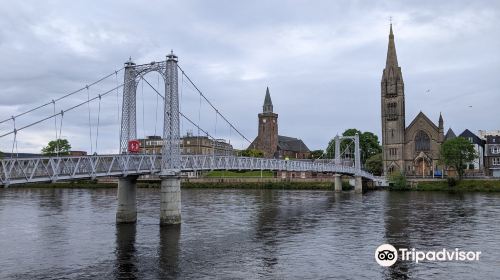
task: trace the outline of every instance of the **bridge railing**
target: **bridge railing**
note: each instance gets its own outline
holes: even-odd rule
[[[161,168],[161,156],[149,154],[118,154],[112,155],[72,156],[28,158],[13,158],[0,160],[0,184],[4,185],[65,180],[83,179],[112,176],[120,176],[154,174],[159,173]],[[304,161],[228,156],[198,155],[182,155],[181,160],[181,171],[226,170],[255,170],[328,172],[357,175],[374,180],[373,175],[365,171],[349,166],[336,165],[330,162]]]

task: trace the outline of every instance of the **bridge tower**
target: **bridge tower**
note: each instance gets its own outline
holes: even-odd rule
[[[181,202],[180,179],[181,162],[180,151],[179,103],[178,84],[178,57],[172,52],[166,57],[166,61],[137,65],[130,59],[125,63],[125,67],[121,129],[120,140],[120,154],[128,154],[128,142],[137,138],[136,115],[136,91],[138,82],[147,73],[153,71],[159,72],[163,76],[165,83],[164,114],[163,141],[160,176],[161,180],[160,225],[179,224],[181,220]],[[116,217],[117,223],[135,223],[137,218],[136,203],[136,186],[137,176],[125,176],[118,181],[118,205]]]
[[[341,136],[337,135],[334,139],[335,144],[334,145],[335,156],[334,161],[335,165],[339,166],[342,165],[341,153],[341,140],[350,140],[354,142],[354,167],[356,171],[354,175],[355,179],[355,192],[362,193],[362,182],[361,171],[362,171],[360,151],[359,134],[357,133],[353,136]],[[342,185],[341,174],[334,174],[334,185],[335,191],[342,191]]]

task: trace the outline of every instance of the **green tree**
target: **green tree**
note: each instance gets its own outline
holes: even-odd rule
[[[359,136],[361,154],[361,161],[363,164],[371,157],[382,152],[382,149],[377,136],[371,132],[362,132],[356,129],[351,128],[344,131],[343,136],[354,136],[357,132]],[[335,139],[331,139],[326,150],[326,154],[328,158],[335,158]],[[345,140],[341,142],[341,151],[345,151],[351,141]],[[354,149],[354,146],[351,147]]]
[[[1,160],[4,156],[4,155],[0,150],[0,158]]]
[[[49,142],[46,147],[42,148],[42,154],[47,155],[58,155],[56,154],[63,155],[69,155],[70,149],[71,151],[71,146],[68,141],[69,140],[63,139],[58,139]]]
[[[390,174],[389,179],[390,189],[393,190],[405,190],[409,189],[408,182],[406,177],[403,173],[398,171],[399,172],[392,172],[394,173]]]
[[[264,157],[264,155],[263,151],[256,149],[247,149],[242,151],[241,155],[247,157],[256,157],[260,158]]]
[[[378,176],[382,175],[383,171],[382,153],[380,153],[375,155],[374,155],[367,159],[365,163],[365,166],[366,170],[375,175]]]
[[[311,155],[309,156],[313,159],[316,159],[324,157],[324,150],[313,150],[312,152],[311,150]]]
[[[458,137],[453,139],[445,141],[441,146],[441,160],[445,165],[449,167],[453,167],[457,172],[460,180],[462,179],[466,165],[467,163],[472,161],[477,158],[477,154],[472,143],[466,139],[462,137]]]

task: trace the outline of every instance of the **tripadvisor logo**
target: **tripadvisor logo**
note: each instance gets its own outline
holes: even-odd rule
[[[444,249],[437,251],[422,251],[414,249],[401,248],[397,249],[393,246],[389,244],[382,244],[375,250],[375,259],[379,265],[386,267],[394,265],[398,259],[398,255],[401,261],[409,261],[417,263],[424,261],[479,261],[481,251],[464,251],[457,248],[453,250]]]

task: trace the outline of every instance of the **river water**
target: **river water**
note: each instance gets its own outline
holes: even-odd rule
[[[0,279],[281,279],[499,279],[500,272],[500,194],[451,194],[439,192],[370,192],[363,195],[325,191],[182,189],[182,227],[159,227],[159,189],[138,189],[138,221],[136,225],[115,225],[116,189],[33,189],[13,188],[0,190]],[[388,268],[379,266],[374,258],[375,248],[384,243],[389,243],[398,248],[414,248],[424,251],[460,248],[469,251],[481,251],[479,261],[408,262],[400,261]]]

